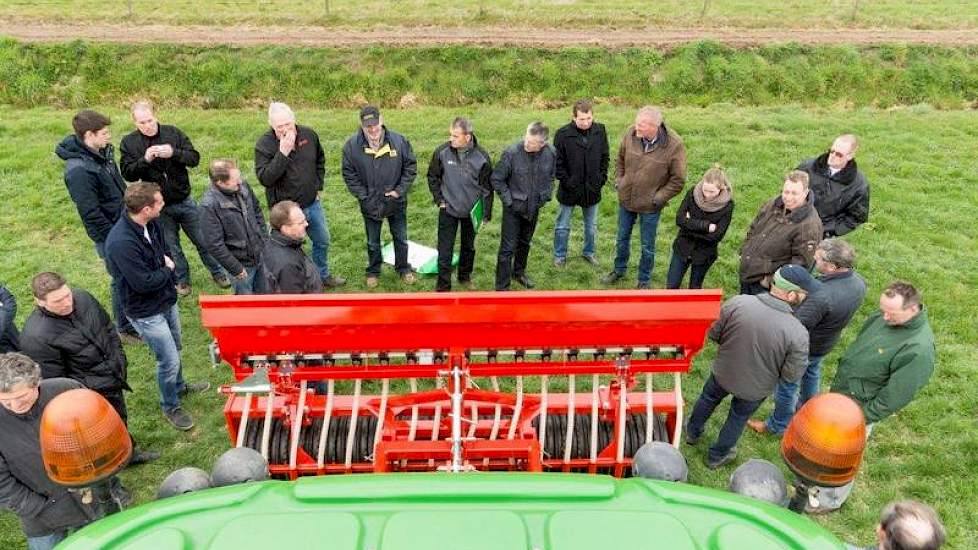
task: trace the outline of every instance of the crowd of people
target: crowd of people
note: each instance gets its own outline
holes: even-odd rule
[[[153,351],[162,413],[175,428],[188,431],[195,423],[180,398],[211,385],[183,379],[178,298],[191,293],[189,265],[180,243],[180,231],[187,236],[216,283],[237,293],[319,293],[344,286],[347,280],[329,268],[330,230],[324,207],[325,153],[316,130],[296,123],[296,114],[283,102],[268,106],[268,130],[256,140],[254,170],[268,204],[267,222],[255,189],[247,183],[235,159],[212,159],[207,168],[210,184],[197,203],[192,196],[189,173],[202,159],[184,131],[159,122],[154,104],[139,100],[130,109],[135,130],[121,139],[121,161],[116,163],[109,118],[92,110],[79,111],[72,121],[73,131],[54,150],[64,163],[64,181],[86,231],[111,280],[111,316],[92,295],[55,272],[41,272],[29,283],[36,305],[19,332],[14,322],[17,301],[0,285],[0,353],[0,390],[0,425],[35,422],[50,393],[79,385],[98,391],[126,421],[127,361],[123,345],[144,343]],[[855,269],[856,251],[842,237],[869,218],[869,184],[855,162],[858,139],[849,133],[836,138],[827,152],[804,161],[785,175],[780,194],[761,205],[740,248],[739,293],[725,301],[708,337],[718,344],[717,358],[687,421],[686,443],[696,446],[719,402],[732,395],[730,411],[705,459],[712,470],[736,460],[736,445],[746,426],[760,434],[781,435],[797,409],[821,390],[820,367],[865,299],[868,286]],[[465,289],[474,289],[475,234],[492,216],[495,195],[503,205],[494,286],[499,291],[536,286],[526,273],[530,246],[544,205],[556,195],[558,205],[553,240],[553,268],[567,266],[571,221],[578,206],[583,217],[582,259],[596,267],[596,210],[610,173],[618,200],[616,250],[612,269],[600,281],[615,286],[627,277],[634,226],[639,225],[640,252],[635,287],[651,288],[660,213],[687,185],[687,153],[682,139],[656,107],[642,107],[621,137],[613,173],[607,129],[594,119],[594,105],[583,99],[572,106],[570,122],[554,133],[542,121],[529,124],[523,137],[505,148],[496,162],[478,142],[471,120],[459,116],[451,122],[448,140],[433,151],[426,176],[434,207],[438,207],[436,291],[450,291],[453,278]],[[906,406],[934,372],[935,344],[919,289],[897,280],[883,289],[878,306],[841,356],[831,390],[850,396],[862,409],[869,429]],[[417,158],[408,138],[388,128],[379,109],[368,105],[359,111],[359,127],[342,148],[342,179],[359,204],[366,235],[365,287],[378,287],[383,263],[381,233],[385,219],[393,242],[394,269],[405,286],[419,280],[408,259],[407,197],[417,176]],[[676,233],[665,288],[679,288],[689,271],[689,288],[702,288],[735,211],[733,186],[721,165],[714,165],[686,192],[676,210]],[[36,440],[0,442],[0,502],[20,515],[32,548],[48,548],[41,538],[65,534],[67,517],[47,521],[59,494],[27,460],[36,460]],[[879,529],[881,545],[900,536],[901,514],[927,516],[915,508],[898,505],[885,513]],[[851,493],[852,486],[822,489],[810,512],[836,510]],[[772,394],[776,406],[767,420],[750,418]],[[132,464],[154,460],[159,453],[137,448]],[[459,239],[457,267],[452,260]]]

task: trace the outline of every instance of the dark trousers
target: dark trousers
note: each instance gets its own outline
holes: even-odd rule
[[[756,295],[768,292],[768,289],[761,285],[759,281],[749,282],[741,281],[740,286],[740,294],[749,295]]]
[[[6,352],[19,351],[19,332],[15,324],[15,319],[17,311],[17,304],[14,296],[4,287],[0,285],[0,352]]]
[[[458,267],[458,280],[463,283],[469,281],[473,270],[475,254],[475,232],[470,217],[458,218],[448,214],[444,208],[439,210],[438,227],[438,277],[436,287],[437,291],[451,291],[451,283],[452,261],[456,234],[461,227],[460,261]]]
[[[497,258],[495,290],[505,290],[509,289],[512,277],[524,275],[526,269],[531,241],[538,219],[538,210],[528,219],[508,208],[504,208],[501,226],[501,240]]]
[[[412,271],[408,261],[407,226],[406,217],[406,207],[386,218],[393,243],[395,258],[395,270],[402,276]],[[366,271],[367,276],[372,276],[376,277],[380,275],[383,261],[380,235],[384,219],[377,220],[364,216],[364,222],[367,240],[368,265]]]
[[[708,458],[715,461],[724,457],[736,444],[740,438],[750,416],[757,410],[764,400],[749,401],[733,396],[730,408],[726,419],[715,441],[708,451]],[[687,426],[688,435],[695,439],[702,435],[705,424],[716,408],[729,393],[717,383],[712,373],[707,380],[690,416]]]
[[[194,245],[204,265],[215,278],[221,276],[225,273],[220,265],[205,249],[199,227],[200,220],[198,207],[196,203],[190,196],[183,201],[179,203],[165,205],[159,217],[164,230],[164,237],[175,265],[176,282],[189,284],[190,280],[188,262],[181,245],[179,232],[181,228]]]
[[[695,264],[691,263],[691,259],[685,258],[673,252],[667,274],[666,289],[679,289],[687,269],[690,269],[690,274],[689,289],[699,289],[703,287],[703,283],[706,275],[715,260],[700,264]]]

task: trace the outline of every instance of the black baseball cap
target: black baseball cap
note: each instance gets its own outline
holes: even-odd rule
[[[362,127],[374,126],[380,123],[380,113],[378,108],[373,106],[365,106],[360,111],[360,122]]]

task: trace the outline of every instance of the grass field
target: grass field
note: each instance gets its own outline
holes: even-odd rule
[[[667,110],[667,122],[684,137],[689,153],[690,185],[714,162],[722,162],[734,183],[737,204],[734,221],[706,284],[736,292],[737,248],[759,204],[778,193],[784,173],[805,157],[825,151],[834,135],[852,130],[864,140],[858,158],[874,189],[871,220],[849,239],[858,251],[858,268],[869,283],[868,299],[841,343],[848,344],[884,285],[895,278],[909,279],[923,290],[939,351],[937,374],[910,407],[881,424],[873,434],[854,495],[840,513],[815,519],[845,540],[863,545],[871,543],[873,526],[884,503],[900,498],[917,498],[934,504],[948,526],[952,548],[970,548],[978,518],[978,438],[976,434],[978,331],[974,322],[974,305],[978,300],[978,278],[974,253],[978,246],[978,227],[974,222],[978,177],[974,169],[974,144],[978,138],[973,111],[938,111],[926,106],[886,110],[785,107],[749,108],[719,103],[706,108],[686,107]],[[62,184],[62,164],[53,153],[54,146],[70,129],[71,112],[46,108],[20,110],[0,106],[0,277],[20,300],[19,324],[32,307],[27,286],[31,276],[40,270],[59,270],[75,285],[89,289],[107,304],[108,281]],[[122,473],[140,503],[152,499],[157,485],[173,469],[191,464],[207,469],[229,445],[220,411],[224,399],[215,394],[192,397],[187,404],[198,426],[186,435],[170,428],[158,411],[152,359],[145,347],[129,347],[131,428],[144,446],[164,451],[163,459]],[[504,146],[518,139],[528,122],[540,118],[555,128],[570,118],[568,112],[494,107],[385,110],[387,124],[413,141],[421,176],[410,194],[409,238],[434,246],[437,217],[423,178],[432,150],[447,138],[448,123],[457,113],[473,117],[480,142],[496,157]],[[355,127],[354,111],[298,111],[299,121],[319,129],[328,157],[325,203],[332,234],[331,260],[334,271],[350,279],[346,292],[364,291],[365,250],[361,217],[338,175],[339,149]],[[580,252],[580,216],[575,217],[568,268],[556,272],[551,266],[554,205],[546,206],[533,242],[529,273],[543,289],[596,289],[613,256],[616,199],[607,187],[599,218],[599,270],[572,258]],[[262,110],[175,110],[161,112],[161,121],[180,125],[191,137],[204,158],[236,157],[253,183],[253,141],[265,128]],[[210,369],[206,348],[208,337],[200,324],[195,292],[218,292],[188,245],[184,247],[192,262],[195,296],[180,301],[185,340],[183,356],[188,377],[224,384],[231,379],[228,368]],[[490,290],[500,229],[497,216],[478,237],[475,279],[480,289]],[[724,489],[732,467],[711,473],[702,463],[705,446],[683,448],[691,467],[690,483]],[[653,286],[662,287],[675,227],[672,221],[676,200],[665,211],[660,228]],[[776,440],[745,432],[740,444],[740,461],[759,456],[780,464]],[[635,112],[630,108],[598,105],[596,117],[607,125],[614,146]],[[715,350],[709,345],[683,386],[687,404],[696,398]],[[0,548],[18,548],[24,543],[14,515],[0,514]],[[112,108],[114,143],[133,128],[124,111]],[[402,291],[392,271],[385,271],[379,291]],[[206,187],[202,170],[193,171],[195,197]],[[712,439],[726,410],[723,406],[706,430]],[[831,381],[839,352],[826,359],[826,379]],[[432,290],[434,281],[424,280],[413,290]],[[627,287],[634,286],[634,254]]]
[[[357,2],[333,0],[202,0],[8,0],[0,6],[0,17],[32,18],[61,22],[135,23],[150,24],[306,24],[358,28],[366,25],[447,26],[517,25],[521,27],[602,27],[635,28],[649,26],[681,27],[808,28],[812,26],[837,27],[874,27],[924,29],[963,29],[978,26],[978,4],[965,0],[875,0],[870,2],[855,0],[829,0],[822,2],[807,0],[660,0],[652,3],[640,0],[533,0],[364,0]]]

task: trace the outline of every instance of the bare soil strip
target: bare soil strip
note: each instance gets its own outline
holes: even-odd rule
[[[372,45],[433,46],[451,44],[473,45],[546,47],[589,46],[610,48],[639,47],[671,48],[694,41],[713,40],[735,47],[794,42],[815,45],[845,44],[866,45],[902,43],[924,45],[978,45],[978,30],[853,29],[849,28],[812,30],[802,29],[651,28],[645,29],[571,29],[404,27],[377,28],[369,30],[336,29],[327,27],[185,26],[156,25],[136,26],[85,23],[77,24],[54,24],[6,20],[0,22],[0,35],[28,42],[62,42],[76,39],[115,43],[167,43],[197,45],[234,45],[363,46]]]

